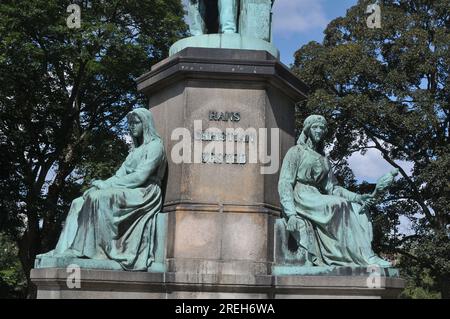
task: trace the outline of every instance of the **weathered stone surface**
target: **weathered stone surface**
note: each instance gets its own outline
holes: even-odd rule
[[[34,269],[31,274],[32,281],[38,287],[38,298],[43,299],[100,298],[98,299],[127,298],[147,299],[186,298],[237,298],[241,299],[302,298],[396,298],[404,286],[404,280],[397,278],[382,278],[379,287],[374,289],[367,287],[367,277],[363,276],[265,276],[231,275],[184,274],[176,273],[149,273],[93,270],[81,270],[81,287],[77,289],[69,289],[67,285],[67,273],[65,269],[48,269]]]
[[[350,299],[354,298],[358,299],[363,298],[375,299],[388,298],[397,298],[404,287],[404,280],[397,278],[391,278],[381,277],[378,288],[372,288],[367,284],[370,280],[368,276],[326,276],[274,276],[274,286],[276,293],[275,298],[280,299],[316,298],[333,299]]]
[[[273,258],[273,220],[280,212],[277,184],[278,176],[277,169],[271,174],[261,174],[262,163],[231,164],[173,163],[170,153],[181,137],[170,138],[176,128],[186,128],[192,137],[196,128],[193,121],[200,121],[203,130],[214,127],[223,131],[227,128],[255,128],[258,134],[260,128],[280,128],[278,159],[294,144],[295,133],[294,118],[294,104],[305,98],[307,87],[273,56],[264,51],[188,48],[154,66],[151,71],[138,79],[138,89],[149,97],[149,105],[155,117],[156,126],[164,141],[169,159],[167,188],[163,210],[169,214],[168,245],[167,249],[168,271],[196,275],[206,274],[227,275],[269,275]],[[240,112],[239,122],[209,121],[209,111],[224,112]],[[248,155],[249,142],[245,147]]]
[[[169,84],[179,83],[180,79],[193,78],[198,78],[210,80],[222,79],[227,82],[233,82],[240,79],[245,83],[249,82],[263,84],[263,88],[267,89],[272,86],[278,88],[280,92],[289,97],[295,103],[305,98],[309,87],[301,81],[285,66],[274,56],[265,51],[251,50],[215,49],[187,47],[176,54],[154,65],[150,71],[137,79],[138,89],[149,96],[153,100],[158,101],[159,89],[164,88],[172,94],[164,94],[173,97],[177,95],[178,90],[172,89]],[[214,86],[213,80],[210,85]]]
[[[279,248],[287,233],[281,219],[277,188],[278,172],[266,175],[261,174],[261,164],[230,165],[194,163],[173,163],[170,151],[179,140],[172,141],[171,134],[175,128],[186,128],[193,134],[195,120],[200,120],[204,130],[213,126],[222,129],[229,127],[280,128],[280,158],[295,143],[294,104],[306,97],[307,87],[294,76],[274,56],[262,51],[189,48],[156,65],[138,80],[138,88],[148,95],[156,126],[162,137],[169,158],[168,177],[164,205],[168,236],[164,251],[165,272],[151,273],[81,270],[81,289],[68,289],[67,284],[67,273],[65,269],[35,269],[32,273],[32,280],[38,287],[39,298],[295,298],[396,298],[404,285],[396,270],[384,269],[377,288],[370,288],[368,269],[344,267],[304,269],[302,275],[297,272],[296,255],[280,254]],[[209,111],[226,112],[240,112],[240,122],[212,122],[208,120]],[[55,267],[65,267],[56,263]]]
[[[272,218],[264,209],[252,211],[246,206],[243,213],[243,207],[223,205],[209,205],[209,211],[205,211],[205,205],[193,205],[180,204],[175,207],[168,206],[167,209],[176,209],[168,214],[171,221],[169,231],[172,245],[168,247],[169,271],[196,274],[267,274],[270,270],[270,266],[272,259],[272,233],[270,229]]]
[[[228,49],[251,50],[259,50],[266,51],[279,59],[280,54],[278,49],[271,43],[259,38],[251,37],[246,34],[235,34],[208,34],[190,37],[182,39],[176,42],[170,47],[169,56],[172,56],[186,48],[196,47],[197,48],[217,48]],[[262,37],[270,36],[270,34],[263,34]]]

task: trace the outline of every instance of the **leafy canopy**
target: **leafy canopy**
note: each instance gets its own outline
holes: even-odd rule
[[[124,127],[123,118],[132,108],[147,105],[144,97],[137,93],[135,79],[150,69],[153,64],[166,57],[170,46],[186,33],[183,8],[179,0],[135,0],[87,1],[33,0],[1,0],[0,5],[0,131],[1,165],[0,228],[18,242],[21,261],[27,277],[32,266],[36,254],[53,249],[71,200],[80,195],[80,189],[92,178],[101,178],[110,175],[127,154],[127,146],[122,138]],[[66,11],[68,6],[74,3],[81,7],[81,28],[68,29],[66,21],[70,14]]]
[[[399,254],[406,273],[413,265],[422,272],[426,270],[435,282],[434,288],[441,292],[443,297],[449,297],[450,275],[450,245],[449,241],[450,207],[450,82],[449,78],[450,62],[450,2],[446,0],[388,0],[378,1],[381,7],[382,29],[369,29],[366,23],[366,7],[374,1],[359,0],[358,4],[348,10],[346,16],[333,20],[326,29],[323,43],[312,42],[302,47],[296,52],[293,70],[300,78],[311,86],[310,98],[298,108],[298,126],[307,114],[316,113],[325,115],[331,122],[330,136],[334,142],[330,156],[334,161],[343,181],[351,185],[355,182],[346,160],[354,152],[366,152],[370,148],[378,149],[386,162],[400,170],[401,176],[391,194],[374,214],[377,221],[376,238],[377,249],[389,254]],[[412,222],[411,234],[399,234],[398,229],[400,215]],[[398,164],[405,160],[413,166],[411,173],[405,170]],[[420,278],[415,281],[420,285]]]

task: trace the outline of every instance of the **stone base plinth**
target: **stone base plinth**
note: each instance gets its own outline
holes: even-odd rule
[[[168,159],[168,171],[163,211],[168,214],[168,224],[166,258],[168,262],[167,272],[191,274],[256,276],[269,274],[273,260],[273,225],[281,210],[277,190],[280,159],[295,142],[295,104],[306,98],[307,86],[276,58],[277,53],[262,49],[258,50],[224,49],[225,43],[248,44],[237,35],[211,35],[195,37],[196,41],[202,39],[221,42],[216,48],[188,47],[153,66],[151,70],[137,80],[138,90],[148,96],[150,109],[155,119],[155,125],[163,140]],[[223,133],[232,131],[231,143],[227,143],[221,138],[210,138],[207,132],[214,132],[223,137]],[[232,120],[224,117],[231,112],[238,116]],[[223,158],[241,158],[241,161],[228,161]],[[272,154],[268,162],[261,154]],[[247,139],[237,138],[244,131]],[[230,151],[226,144],[233,146]],[[214,114],[222,114],[217,119]]]
[[[266,51],[275,57],[279,59],[279,51],[273,44],[263,40],[252,37],[248,37],[235,33],[233,34],[209,34],[185,38],[178,41],[172,45],[169,52],[169,56],[172,56],[186,48],[190,47],[201,48],[219,48],[228,49],[251,50],[257,50]]]
[[[38,289],[37,298],[42,299],[88,299],[92,298],[107,299],[115,298],[126,299],[160,299],[193,298],[205,299],[212,298],[248,299],[327,298],[377,298],[397,298],[404,286],[404,281],[399,278],[380,277],[376,288],[372,288],[372,284],[368,285],[369,277],[365,276],[279,276],[263,275],[259,276],[241,275],[213,275],[170,273],[155,273],[133,272],[82,269],[79,274],[80,282],[79,288],[72,288],[74,281],[73,273],[69,273],[63,268],[48,268],[46,269],[34,269],[31,273],[31,279]]]

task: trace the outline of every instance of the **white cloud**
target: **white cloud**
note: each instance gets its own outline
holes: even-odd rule
[[[274,26],[273,24],[275,36],[287,38],[300,33],[306,33],[314,29],[325,29],[328,23],[323,5],[323,0],[276,0],[274,5],[273,12]]]
[[[367,153],[363,155],[359,153],[354,153],[349,159],[349,164],[355,175],[358,180],[365,180],[370,182],[374,182],[380,177],[393,169],[391,165],[384,160],[379,150],[373,149],[368,149]],[[404,169],[407,174],[410,174],[413,167],[413,165],[411,162],[399,161],[397,163]]]
[[[413,224],[411,220],[408,217],[400,215],[399,218],[400,223],[397,227],[397,231],[401,234],[406,235],[410,235],[414,234]]]

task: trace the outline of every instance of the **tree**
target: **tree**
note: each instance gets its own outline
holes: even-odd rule
[[[380,151],[385,161],[400,171],[401,176],[391,193],[375,212],[377,219],[383,220],[382,233],[376,243],[377,249],[388,254],[400,254],[400,264],[405,274],[419,286],[423,276],[415,276],[411,273],[427,273],[434,283],[433,289],[438,290],[444,298],[450,298],[450,136],[450,82],[449,78],[450,62],[450,2],[446,0],[378,0],[381,8],[382,22],[381,29],[369,29],[366,23],[366,7],[374,1],[361,0],[348,10],[346,16],[335,19],[327,26],[323,43],[311,42],[298,50],[295,55],[294,72],[312,88],[309,99],[298,107],[298,125],[307,114],[316,113],[326,115],[331,121],[330,136],[334,142],[330,157],[337,162],[337,169],[345,170],[348,178],[348,164],[346,160],[354,152],[366,152],[370,147]],[[400,234],[397,229],[400,214],[412,221],[412,234]],[[399,165],[399,161],[407,161],[414,167],[409,173]]]
[[[24,290],[23,288],[26,283],[26,278],[21,267],[17,252],[17,248],[14,242],[9,239],[8,237],[1,233],[0,234],[0,298],[18,298],[23,297]]]
[[[0,182],[2,186],[0,228],[17,240],[21,263],[28,279],[36,255],[54,248],[70,203],[93,177],[104,177],[111,174],[127,153],[127,146],[122,137],[124,128],[123,118],[134,107],[146,105],[145,98],[136,91],[135,78],[149,70],[152,65],[167,56],[169,46],[186,33],[186,26],[183,20],[184,12],[180,0],[114,0],[108,1],[2,0],[0,4],[0,83],[0,138],[2,173]],[[69,16],[67,6],[74,3],[81,7],[81,27],[70,29],[66,21]]]

